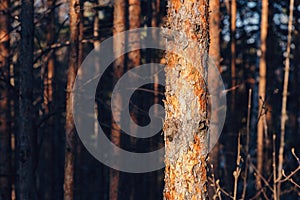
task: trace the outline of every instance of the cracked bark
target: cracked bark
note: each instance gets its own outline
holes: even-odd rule
[[[168,5],[168,18],[166,26],[171,29],[176,31],[180,31],[186,36],[186,40],[180,39],[180,34],[174,36],[174,46],[168,43],[168,47],[171,51],[166,54],[167,64],[165,68],[166,74],[166,94],[165,107],[166,113],[164,125],[165,153],[165,178],[164,199],[169,200],[178,200],[185,199],[190,200],[207,199],[207,194],[206,159],[208,142],[207,125],[207,89],[206,85],[207,73],[207,66],[206,66],[209,42],[208,13],[209,0],[188,0],[184,1],[176,0],[169,0]],[[180,54],[170,53],[177,48]]]

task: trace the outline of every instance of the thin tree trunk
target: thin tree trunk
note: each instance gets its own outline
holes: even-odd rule
[[[149,176],[149,184],[154,186],[156,187],[153,187],[155,192],[150,192],[149,200],[150,199],[160,199],[162,195],[163,183],[160,178],[163,172],[163,170],[159,170],[154,173],[150,173]],[[151,8],[151,27],[159,27],[161,16],[160,4],[160,0],[151,0],[150,4]],[[159,104],[159,78],[157,73],[154,73],[158,71],[158,67],[154,64],[152,64],[151,68],[153,76],[153,104]],[[155,63],[159,63],[161,61],[157,57],[152,55],[156,52],[152,50],[154,49],[149,49],[149,53],[146,54],[150,54],[149,58],[147,62]],[[157,41],[158,37],[157,33],[153,30],[152,37],[153,41]],[[159,116],[159,112],[157,108],[158,107],[155,107],[154,112],[154,116]],[[153,146],[157,145],[157,141],[153,139],[151,139],[151,144],[149,145]]]
[[[234,113],[235,107],[235,93],[236,93],[234,88],[236,85],[236,46],[236,23],[237,7],[236,0],[232,0],[231,3],[231,7],[230,11],[231,15],[231,53],[231,77],[232,81],[231,86],[233,88],[232,93],[231,105],[231,109]]]
[[[0,71],[3,75],[4,80],[0,82],[0,153],[1,151],[0,158],[0,200],[11,199],[11,188],[12,190],[11,181],[12,178],[11,173],[11,135],[10,114],[10,102],[9,93],[7,85],[9,82],[9,43],[10,39],[9,34],[10,29],[9,16],[10,0],[5,0],[1,2],[0,13]]]
[[[54,141],[55,145],[54,152],[54,164],[55,162],[54,177],[55,182],[54,191],[54,199],[63,199],[64,193],[63,187],[64,181],[64,162],[65,154],[64,156],[65,150],[65,138],[61,136],[64,135],[65,131],[64,127],[66,118],[64,113],[66,104],[65,99],[66,97],[65,90],[61,89],[66,87],[67,79],[66,75],[68,67],[64,64],[68,62],[68,58],[65,58],[68,52],[68,47],[64,47],[54,52],[55,59],[57,68],[55,66],[53,85],[54,83],[53,98],[53,109],[58,112],[54,117]],[[63,13],[63,9],[59,7],[57,13]],[[57,14],[57,18],[60,14]],[[62,4],[66,4],[65,2]]]
[[[208,26],[209,0],[199,0],[192,3],[188,1],[169,0],[168,20],[167,24],[171,30],[179,31],[186,35],[187,42],[180,42],[178,34],[174,35],[174,44],[173,48],[181,51],[184,56],[172,53],[166,53],[167,66],[165,67],[166,75],[166,94],[165,107],[166,113],[164,125],[165,153],[165,178],[164,199],[169,200],[175,200],[184,199],[188,200],[207,199],[207,195],[206,156],[208,144],[207,123],[207,90],[206,86],[207,68],[207,58],[209,42],[209,30]],[[187,56],[192,56],[187,63]],[[191,44],[196,42],[196,45]]]
[[[129,48],[135,48],[138,50],[130,51],[128,54],[127,70],[130,70],[140,65],[140,63],[141,57],[139,47],[140,49],[140,36],[138,32],[131,32],[128,36],[128,40],[127,38]],[[141,1],[139,0],[128,0],[129,6],[128,4],[128,9],[129,19],[128,17],[129,30],[134,30],[132,29],[140,28],[141,14]],[[145,189],[145,179],[144,177],[141,173],[140,175],[133,177],[135,176],[130,176],[132,180],[133,187],[130,188],[132,194],[134,194],[135,199],[144,199],[145,197]],[[130,138],[130,145],[135,145],[137,150],[141,148],[138,143],[134,139]],[[133,119],[134,118],[138,120],[137,121],[139,120],[137,116],[135,116],[135,113],[136,109],[134,108],[131,114]],[[136,129],[132,127],[130,127],[131,134],[132,133],[136,133]],[[142,99],[145,97],[143,96],[140,98]],[[132,77],[132,80],[134,80],[134,77]]]
[[[209,31],[210,35],[210,42],[209,53],[210,59],[212,59],[219,70],[221,73],[220,60],[221,62],[220,47],[220,1],[218,0],[213,0],[211,1],[210,2],[210,11],[211,11],[209,19],[210,21]],[[214,166],[214,169],[218,169],[219,155],[219,147],[218,143],[217,143],[210,153],[210,159]]]
[[[64,167],[65,161],[64,163],[65,157],[65,138],[61,136],[66,134],[65,129],[65,122],[66,118],[64,110],[65,112],[66,100],[65,102],[66,95],[65,90],[61,89],[66,87],[67,82],[67,78],[66,76],[68,68],[65,63],[69,62],[67,57],[66,59],[66,55],[68,55],[69,49],[68,47],[64,47],[56,50],[55,55],[56,65],[60,67],[55,67],[54,76],[54,88],[53,99],[54,103],[53,104],[54,110],[58,112],[54,117],[54,141],[55,145],[54,152],[54,160],[55,166],[54,177],[55,181],[54,196],[55,199],[63,199],[64,195]],[[70,4],[65,0],[61,1],[62,5],[57,8],[57,13],[56,17],[59,24],[63,23],[65,19],[64,17],[66,13],[66,8]]]
[[[210,2],[210,20],[209,24],[210,32],[210,41],[209,54],[210,58],[214,61],[215,64],[218,68],[221,73],[220,61],[221,63],[220,46],[220,31],[221,33],[220,26],[220,0],[213,0],[211,1]]]
[[[75,144],[75,151],[74,166],[79,166],[74,168],[74,175],[77,174],[74,178],[74,188],[80,188],[80,190],[76,190],[76,193],[74,190],[74,199],[89,199],[89,197],[93,195],[90,191],[93,191],[93,187],[88,187],[88,180],[89,180],[88,176],[87,171],[92,170],[93,170],[91,165],[90,164],[90,158],[85,148],[84,148],[82,143],[78,137],[76,137],[74,142]],[[81,65],[83,61],[84,55],[84,42],[83,44],[84,34],[84,4],[83,0],[79,0],[80,6],[80,8],[83,8],[83,9],[80,9],[80,12],[78,24],[78,48],[77,67],[79,68]],[[82,78],[82,74],[81,70],[77,72],[77,80],[81,80]],[[81,120],[79,120],[79,123],[81,123]],[[95,177],[96,179],[96,174]]]
[[[295,65],[293,81],[293,92],[295,97],[293,99],[293,108],[295,108],[294,110],[295,122],[293,128],[293,137],[297,139],[293,140],[293,146],[298,146],[296,145],[300,143],[300,139],[298,136],[300,128],[299,123],[300,123],[298,119],[300,118],[300,113],[298,109],[299,107],[300,109],[300,101],[299,103],[300,96],[300,92],[298,87],[300,84],[300,57],[298,56],[296,56],[295,59]],[[300,44],[300,23],[296,23],[295,28],[295,33],[294,37],[296,41],[295,42],[295,46],[299,46]],[[298,47],[295,51],[295,55],[296,55],[300,55],[300,50]],[[299,4],[295,4],[295,8],[296,7],[300,5],[300,1]],[[297,17],[297,16],[298,15],[294,16]]]
[[[283,94],[282,100],[281,121],[281,128],[280,145],[278,159],[278,169],[277,180],[280,180],[282,177],[283,164],[284,156],[285,136],[285,126],[287,117],[287,113],[286,109],[287,105],[288,87],[289,78],[290,62],[291,47],[292,33],[292,28],[294,4],[294,0],[290,0],[289,16],[288,29],[288,36],[286,54],[285,67],[284,71]],[[278,182],[277,189],[277,199],[280,199],[281,189],[281,184],[282,183]]]
[[[54,190],[55,186],[54,177],[54,168],[49,169],[47,174],[43,172],[54,162],[54,129],[54,122],[53,117],[50,117],[45,124],[45,127],[41,130],[43,131],[42,140],[42,147],[40,155],[40,160],[39,165],[41,166],[39,172],[38,171],[40,180],[44,184],[40,184],[41,193],[43,198],[50,200],[54,199]],[[54,51],[50,51],[45,60],[46,66],[46,72],[44,78],[44,92],[43,96],[44,100],[44,107],[43,105],[45,115],[49,115],[53,110],[53,83],[55,60]],[[46,36],[47,45],[50,46],[54,43],[55,31],[55,12],[54,8],[57,0],[47,0],[47,9],[49,10],[47,31]]]
[[[235,165],[233,164],[236,160],[233,155],[235,154],[236,150],[234,147],[237,145],[237,141],[238,125],[237,121],[236,102],[236,82],[237,78],[236,73],[236,26],[237,4],[237,0],[229,0],[229,5],[228,10],[230,13],[230,39],[231,37],[230,46],[230,52],[231,50],[230,59],[231,84],[230,99],[230,105],[229,122],[230,126],[228,128],[229,133],[228,135],[228,139],[232,142],[228,143],[225,143],[226,155],[225,175],[230,171],[235,170]],[[233,177],[229,176],[225,181],[225,183],[229,190],[233,190],[233,184],[234,182]]]
[[[75,133],[75,128],[72,111],[71,93],[75,81],[76,73],[78,68],[78,64],[79,52],[78,53],[79,45],[79,26],[80,4],[79,0],[70,0],[69,8],[70,10],[70,48],[68,76],[67,86],[66,103],[66,133],[65,156],[65,164],[64,187],[64,200],[73,200],[74,192],[74,167],[75,139],[74,135]]]
[[[124,31],[126,26],[125,19],[126,9],[125,11],[126,5],[126,0],[114,0],[114,21],[113,34],[117,34]],[[119,179],[120,175],[119,171],[110,168],[110,178],[109,195],[109,199],[114,200],[118,200]],[[112,121],[111,140],[115,145],[120,146],[121,142],[120,137],[121,132],[120,128],[117,124],[120,120],[120,113],[116,113],[115,117]],[[123,55],[114,60],[114,84],[119,80],[124,72],[124,57]],[[115,38],[113,49],[115,54],[118,54],[118,52],[124,50],[125,46],[124,47],[125,39],[123,36],[118,42]],[[122,99],[119,93],[115,99],[118,103],[115,105],[120,106],[115,110],[121,112]]]
[[[50,108],[49,109],[50,105],[48,105],[52,102],[53,98],[53,85],[54,65],[54,57],[53,52],[50,52],[48,57],[47,64],[47,73],[46,77],[44,81],[44,102],[46,113],[48,113]],[[51,46],[53,43],[55,32],[55,27],[54,23],[55,19],[55,14],[53,9],[56,3],[56,0],[47,0],[47,6],[49,11],[50,9],[49,19],[47,29],[47,33],[46,37],[48,46]]]
[[[263,174],[263,170],[264,146],[264,122],[266,118],[265,111],[265,105],[264,103],[266,99],[266,81],[267,69],[266,56],[267,44],[268,22],[268,0],[263,0],[262,2],[261,25],[260,42],[261,42],[260,46],[261,56],[260,54],[259,73],[259,79],[258,94],[259,96],[258,101],[259,115],[259,119],[257,127],[257,169],[260,174]],[[261,187],[261,181],[260,176],[256,176],[256,187],[258,191]]]
[[[129,70],[139,65],[140,65],[140,59],[141,59],[139,47],[140,45],[140,39],[139,33],[133,32],[134,33],[130,33],[128,37],[128,44],[130,48],[136,48],[139,50],[132,51],[128,53],[128,70]],[[129,0],[129,30],[140,28],[140,22],[141,8],[141,4],[140,0]]]
[[[33,43],[34,35],[33,12],[34,9],[32,0],[22,0],[20,20],[21,24],[21,42],[20,65],[20,77],[19,94],[20,92],[19,101],[19,121],[18,128],[19,130],[16,136],[16,155],[17,163],[16,194],[16,198],[20,200],[29,200],[33,199],[34,178],[33,165],[34,148],[33,119],[32,115],[33,111],[32,99],[33,95],[33,51],[34,47]]]

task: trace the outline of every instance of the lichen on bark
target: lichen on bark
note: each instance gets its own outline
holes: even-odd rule
[[[167,66],[165,67],[166,77],[165,107],[166,113],[164,125],[165,143],[165,163],[166,167],[165,172],[165,178],[164,199],[169,200],[186,200],[206,199],[207,195],[206,180],[206,159],[208,143],[208,139],[207,128],[199,128],[199,126],[207,127],[207,85],[207,58],[209,41],[208,16],[208,0],[169,0],[168,5],[168,17],[166,27],[175,32],[167,44],[168,52],[166,55]]]

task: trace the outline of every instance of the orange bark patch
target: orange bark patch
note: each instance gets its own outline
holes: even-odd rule
[[[177,12],[181,5],[182,5],[180,1],[181,0],[171,0],[172,7],[174,8],[176,12]]]
[[[179,104],[179,102],[177,98],[173,95],[171,96],[166,96],[166,100],[168,103],[168,105],[172,105],[173,109],[174,112],[178,112]]]
[[[168,67],[172,68],[176,66],[177,63],[178,65],[179,56],[176,54],[172,53],[168,53],[167,56],[168,56],[167,67]]]
[[[199,108],[201,111],[205,111],[207,106],[206,98],[202,98],[206,96],[206,86],[204,78],[196,68],[192,66],[189,66],[186,70],[182,71],[182,75],[187,82],[191,83],[194,91],[195,96],[198,97],[199,107]]]

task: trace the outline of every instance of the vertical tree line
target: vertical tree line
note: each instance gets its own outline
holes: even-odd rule
[[[8,86],[10,79],[10,75],[9,71],[10,67],[10,39],[9,35],[10,29],[9,16],[10,0],[4,0],[2,4],[0,12],[0,68],[1,77],[0,90],[1,95],[0,108],[0,152],[3,152],[0,158],[0,186],[1,184],[0,193],[0,199],[11,199],[11,182],[12,177],[11,162],[11,134],[12,134],[10,118],[10,98],[11,94],[9,89],[8,91]]]
[[[79,56],[79,30],[80,16],[79,18],[80,12],[80,4],[79,0],[71,0],[69,4],[70,16],[70,47],[69,62],[67,86],[66,95],[66,125],[65,130],[66,128],[65,155],[64,188],[64,200],[72,200],[74,197],[74,165],[75,143],[75,128],[73,116],[72,111],[72,102],[71,95],[76,76],[77,71],[79,66],[78,60]]]
[[[34,10],[33,1],[29,0],[23,0],[21,3],[21,12],[20,16],[21,30],[21,41],[19,79],[20,77],[19,88],[19,106],[18,131],[16,135],[16,158],[17,162],[16,181],[16,195],[17,199],[29,200],[34,198],[34,178],[34,167],[36,156],[36,136],[34,128],[32,111],[33,113],[33,59],[34,43],[33,45],[34,37]]]
[[[259,112],[257,130],[257,168],[259,173],[263,175],[263,164],[264,140],[264,133],[267,134],[265,131],[266,121],[266,86],[267,62],[266,64],[267,37],[268,25],[268,0],[264,0],[266,1],[262,1],[261,27],[260,40],[261,44],[260,45],[260,51],[259,74],[259,83],[258,92],[259,98],[258,100]],[[257,178],[257,189],[261,189],[261,179],[258,175]]]

